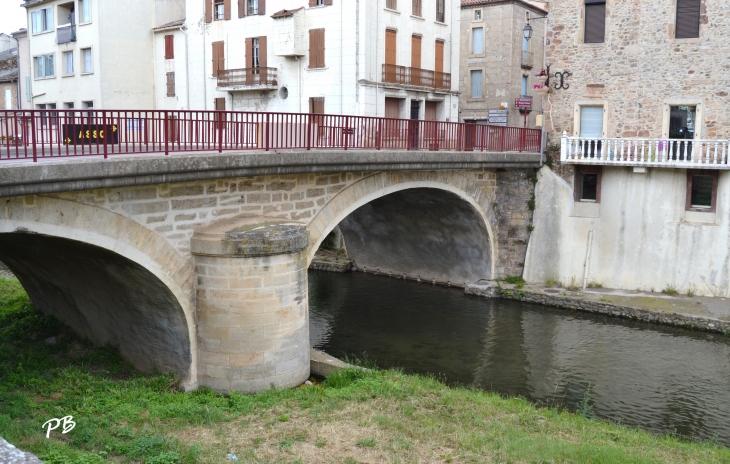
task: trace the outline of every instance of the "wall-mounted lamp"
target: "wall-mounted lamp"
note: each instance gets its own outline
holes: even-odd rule
[[[538,20],[547,18],[547,16],[538,17],[530,18],[528,14],[527,20],[527,24],[523,30],[523,34],[525,39],[530,40],[532,36],[533,29],[530,24],[531,19],[532,20]]]

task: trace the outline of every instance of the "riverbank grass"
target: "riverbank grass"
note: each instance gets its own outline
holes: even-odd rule
[[[433,379],[382,370],[344,370],[331,375],[326,381],[288,390],[273,390],[252,396],[233,394],[226,396],[204,389],[186,393],[179,391],[177,379],[167,374],[140,374],[123,361],[114,347],[96,348],[74,336],[52,318],[38,314],[17,282],[0,279],[0,435],[20,447],[37,454],[48,464],[88,464],[110,462],[160,464],[230,462],[225,455],[234,453],[242,463],[330,463],[488,462],[699,463],[730,463],[730,450],[711,443],[696,443],[591,420],[576,414],[536,408],[522,399],[509,399],[481,391],[448,387]],[[48,440],[41,425],[48,419],[72,415],[77,426],[66,435],[54,430]]]

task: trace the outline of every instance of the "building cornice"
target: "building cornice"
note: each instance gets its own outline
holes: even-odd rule
[[[27,0],[20,6],[27,8],[35,6],[46,3],[50,3],[55,0]]]

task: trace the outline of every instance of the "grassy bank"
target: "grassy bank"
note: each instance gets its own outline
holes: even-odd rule
[[[435,462],[678,462],[730,462],[730,450],[707,443],[694,443],[585,419],[578,415],[537,408],[525,401],[467,389],[450,388],[434,380],[392,371],[340,371],[321,384],[248,396],[233,394],[227,397],[204,389],[188,393],[180,392],[172,375],[142,375],[123,362],[114,348],[93,348],[63,329],[54,319],[38,314],[17,282],[0,279],[0,435],[22,448],[37,454],[49,464],[65,463],[141,462],[154,464],[227,462],[226,453],[235,453],[242,463],[336,462],[340,463]],[[55,430],[47,440],[41,425],[49,419],[73,414],[76,427],[65,435]],[[56,337],[56,344],[44,343],[48,337]]]

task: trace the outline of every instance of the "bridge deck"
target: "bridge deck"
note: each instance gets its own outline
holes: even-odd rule
[[[516,168],[539,168],[542,156],[538,153],[499,152],[351,150],[276,150],[278,151],[202,152],[179,153],[166,156],[162,153],[151,153],[143,155],[116,155],[107,159],[100,156],[53,158],[39,164],[27,159],[0,163],[0,197],[4,197],[140,185],[263,175],[332,172],[351,172],[478,169]]]

